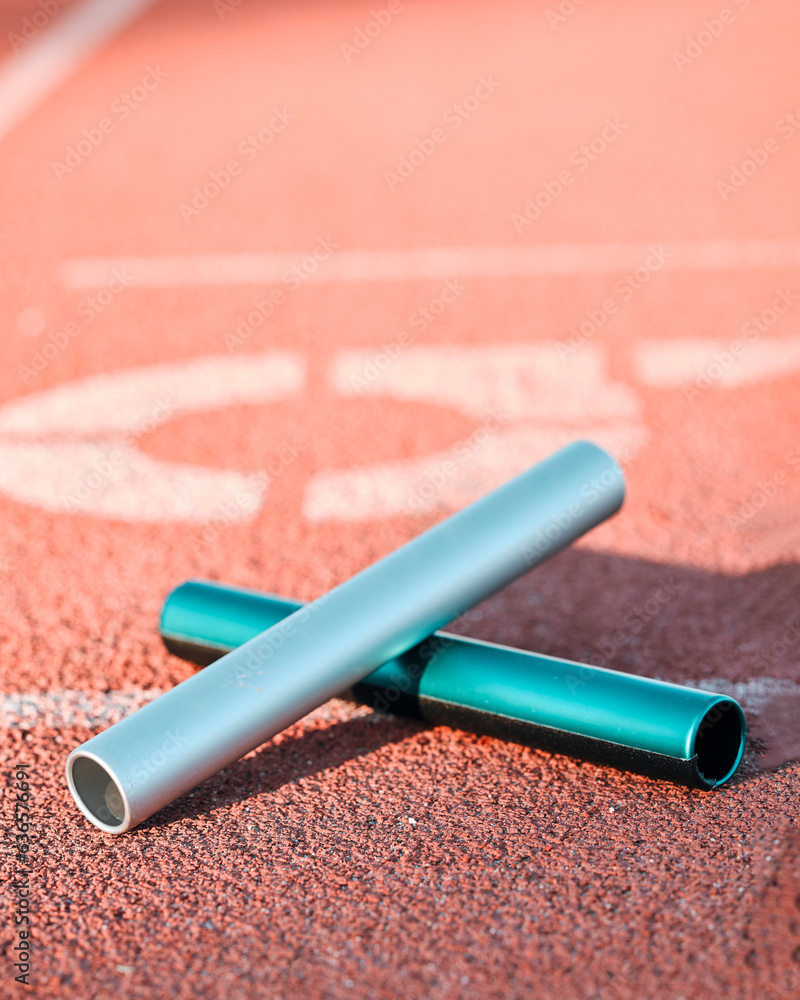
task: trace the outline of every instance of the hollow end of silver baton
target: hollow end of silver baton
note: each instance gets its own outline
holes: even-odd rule
[[[78,750],[68,757],[66,765],[66,778],[71,794],[82,813],[96,826],[105,832],[116,834],[127,831],[133,824],[130,805],[118,779],[107,765],[99,761],[93,754]]]

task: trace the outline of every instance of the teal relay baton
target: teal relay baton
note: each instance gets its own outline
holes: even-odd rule
[[[438,631],[408,651],[389,660],[344,693],[378,710],[421,718],[427,722],[493,736],[626,769],[704,789],[716,788],[734,774],[744,750],[746,731],[744,714],[736,701],[721,695]],[[207,665],[304,606],[298,601],[210,581],[194,580],[183,583],[168,595],[162,610],[161,635],[170,652],[196,664]]]

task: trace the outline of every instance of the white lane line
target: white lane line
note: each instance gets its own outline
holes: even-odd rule
[[[156,425],[173,416],[239,405],[250,405],[283,399],[300,391],[304,387],[306,362],[299,353],[282,350],[269,350],[261,353],[242,356],[219,354],[196,357],[181,361],[106,372],[70,381],[42,391],[13,399],[0,407],[0,435],[34,436],[75,434],[86,438],[136,434],[144,426]]]
[[[518,425],[496,430],[483,426],[452,448],[420,458],[390,461],[369,466],[321,470],[311,477],[305,490],[301,512],[307,520],[317,523],[340,521],[355,522],[399,516],[424,515],[434,511],[452,512],[479,498],[576,439],[587,439],[617,455],[635,455],[646,443],[648,435],[644,427],[633,422],[619,421],[604,425],[551,427]]]
[[[800,696],[800,683],[787,679],[778,679],[767,677],[755,678],[745,681],[736,682],[719,677],[697,680],[686,679],[678,683],[731,697],[740,703],[742,707],[752,713],[757,714],[771,698],[780,697],[796,698]],[[670,678],[658,678],[666,681]]]
[[[134,689],[129,691],[93,692],[66,689],[49,692],[31,692],[7,694],[0,697],[0,728],[11,729],[25,729],[37,726],[56,728],[77,725],[89,728],[118,721],[163,693],[161,689]]]
[[[470,435],[444,451],[414,458],[343,468],[326,468],[315,473],[306,484],[302,512],[310,522],[352,521],[455,510],[502,484],[557,448],[584,436],[617,454],[632,458],[648,439],[638,396],[630,386],[615,381],[607,375],[603,352],[594,345],[586,345],[574,358],[561,359],[556,342],[472,346],[432,345],[407,347],[389,366],[379,370],[374,364],[374,351],[343,350],[334,358],[330,374],[331,386],[342,396],[370,395],[452,407],[483,421]]]
[[[800,336],[791,336],[781,339],[773,338],[756,341],[752,338],[741,337],[737,342],[682,338],[644,342],[634,347],[634,358],[639,378],[645,384],[662,388],[673,388],[688,385],[701,389],[712,387],[729,388],[792,374],[800,368]]]
[[[264,503],[269,484],[269,477],[263,473],[244,474],[237,471],[155,459],[133,446],[112,439],[106,442],[79,441],[25,442],[0,442],[0,492],[18,502],[57,514],[89,516],[133,523],[186,522],[205,525],[202,531],[192,536],[192,543],[200,545],[200,539],[218,538],[219,528],[252,519]]]
[[[134,689],[124,691],[94,692],[66,689],[43,692],[29,692],[0,695],[0,729],[27,729],[39,726],[56,729],[74,725],[89,728],[110,725],[120,720],[164,693],[163,689]],[[733,682],[723,678],[678,681],[686,685],[733,697],[749,712],[756,713],[773,697],[800,697],[800,683],[790,680],[765,677],[741,682]],[[368,707],[354,705],[334,699],[305,716],[306,721],[334,721],[342,718],[343,711],[349,718],[373,713]]]
[[[55,729],[77,726],[91,729],[113,725],[164,693],[165,689],[132,689],[125,691],[95,692],[65,689],[42,692],[29,692],[0,695],[0,729],[28,729],[38,726]],[[343,717],[354,718],[373,713],[368,707],[334,699],[304,717],[305,722],[339,721]]]
[[[67,79],[78,70],[84,61],[156,0],[88,0],[60,12],[55,19],[24,47],[0,64],[0,141]]]
[[[189,521],[228,524],[251,519],[263,504],[269,481],[265,468],[253,474],[157,459],[140,450],[139,438],[176,417],[223,408],[273,402],[300,393],[305,383],[305,359],[292,351],[270,350],[260,354],[216,355],[90,376],[9,401],[0,408],[0,492],[19,502],[57,513],[72,513],[137,522]]]
[[[411,345],[381,370],[374,365],[375,350],[343,350],[333,357],[329,378],[334,391],[343,396],[369,395],[455,407],[478,419],[494,408],[503,411],[507,420],[538,419],[546,426],[616,419],[635,419],[641,416],[641,406],[634,390],[628,385],[611,379],[607,374],[605,352],[590,343],[573,357],[562,357],[558,342],[459,345]]]
[[[325,262],[309,258],[309,266],[303,270],[303,281],[322,282],[400,281],[457,277],[555,276],[647,270],[646,262],[656,255],[663,254],[666,269],[698,271],[762,268],[791,268],[800,266],[800,239],[743,241],[719,240],[669,244],[560,244],[525,247],[446,247],[405,250],[336,250]],[[302,252],[284,253],[191,254],[154,257],[92,257],[67,259],[62,265],[59,277],[63,287],[78,289],[100,287],[110,282],[114,269],[122,269],[133,275],[131,284],[149,288],[200,285],[267,284],[291,281],[288,272],[302,261]]]

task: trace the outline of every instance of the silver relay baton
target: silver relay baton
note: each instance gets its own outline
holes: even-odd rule
[[[576,441],[428,530],[70,752],[66,762],[67,784],[80,810],[97,828],[108,833],[124,833],[356,682],[565,547],[620,509],[624,495],[624,474],[611,455],[587,441]]]

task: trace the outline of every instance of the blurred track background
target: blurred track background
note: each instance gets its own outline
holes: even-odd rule
[[[605,998],[800,997],[798,788],[800,783],[800,476],[800,91],[796,72],[800,10],[792,3],[444,2],[397,0],[387,3],[138,0],[5,2],[0,7],[0,598],[5,854],[2,995],[48,997]],[[165,593],[188,576],[209,577],[309,600],[554,449],[580,435],[613,449],[627,469],[628,498],[620,516],[468,615],[468,635],[724,691],[745,704],[752,736],[738,777],[716,793],[692,791],[543,752],[383,715],[335,700],[124,837],[102,836],[71,804],[62,774],[68,750],[193,672],[162,649],[157,620]],[[14,764],[32,770],[31,986],[15,982]]]

